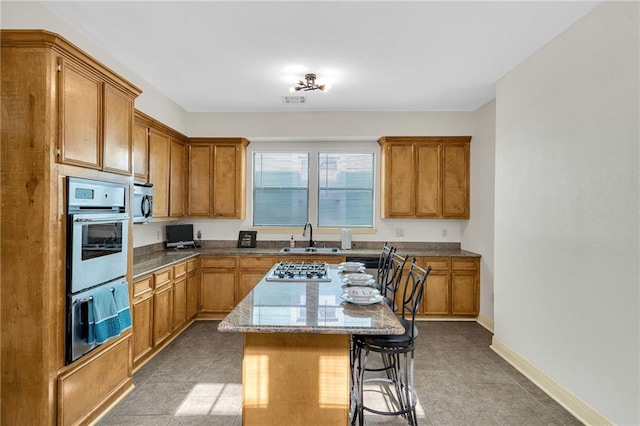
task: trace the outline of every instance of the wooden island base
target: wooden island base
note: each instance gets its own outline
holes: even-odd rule
[[[350,386],[349,334],[271,333],[244,333],[243,377],[242,381],[243,395],[243,426],[258,425],[262,426],[275,425],[348,425]]]

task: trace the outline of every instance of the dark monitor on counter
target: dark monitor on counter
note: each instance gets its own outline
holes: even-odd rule
[[[193,229],[193,224],[181,224],[177,225],[166,225],[166,248],[176,248],[195,247]]]

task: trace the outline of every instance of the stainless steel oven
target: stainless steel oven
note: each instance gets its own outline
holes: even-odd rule
[[[126,208],[127,185],[122,184],[67,177],[67,257],[66,261],[67,273],[67,363],[72,362],[98,345],[99,341],[92,339],[93,332],[89,328],[95,324],[91,321],[94,298],[106,288],[110,291],[121,290],[127,271],[129,227],[129,215]]]

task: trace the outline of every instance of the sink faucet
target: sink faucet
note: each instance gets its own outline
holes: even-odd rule
[[[313,240],[313,230],[312,226],[310,222],[307,222],[304,226],[303,232],[302,235],[303,237],[307,235],[306,234],[307,226],[308,226],[310,230],[309,243],[308,247],[314,247],[315,242]]]

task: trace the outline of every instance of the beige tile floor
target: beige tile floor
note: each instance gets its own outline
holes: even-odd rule
[[[475,322],[422,322],[418,324],[421,338],[415,353],[415,386],[419,401],[418,418],[420,425],[454,426],[493,425],[524,426],[539,426],[582,425],[579,421],[502,359],[489,349],[491,334]],[[218,321],[197,321],[165,349],[134,374],[135,389],[107,414],[98,424],[102,426],[123,425],[182,425],[241,426],[241,379],[242,335],[234,333],[221,333],[217,331]],[[407,423],[401,418],[366,415],[366,425],[402,425]]]

